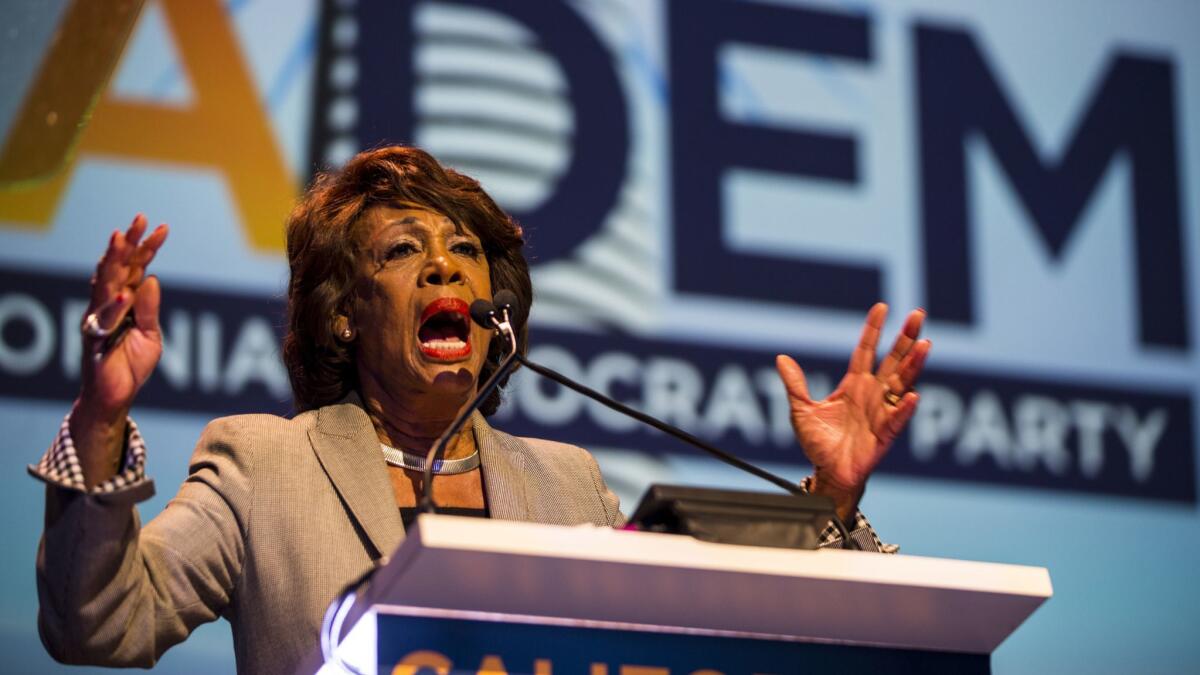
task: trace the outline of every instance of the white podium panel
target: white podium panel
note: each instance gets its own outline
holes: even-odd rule
[[[390,561],[375,577],[361,602],[369,606],[396,605],[722,631],[804,641],[980,654],[990,653],[1053,593],[1048,572],[1045,568],[833,550],[806,551],[712,544],[687,537],[582,526],[566,527],[423,514]]]

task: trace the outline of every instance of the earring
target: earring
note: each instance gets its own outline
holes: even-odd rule
[[[348,341],[353,337],[353,331],[348,327],[342,330],[340,334],[342,339]]]

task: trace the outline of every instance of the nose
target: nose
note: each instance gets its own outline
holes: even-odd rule
[[[422,271],[421,278],[422,285],[449,285],[463,282],[463,275],[461,270],[454,260],[443,252],[439,252],[432,255],[427,261]]]

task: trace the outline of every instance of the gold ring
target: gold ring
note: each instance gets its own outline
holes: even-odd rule
[[[893,407],[898,405],[902,398],[902,395],[896,393],[889,389],[886,389],[883,393],[884,402]]]

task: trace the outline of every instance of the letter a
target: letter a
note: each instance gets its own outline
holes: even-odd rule
[[[168,24],[175,38],[183,70],[189,78],[196,98],[193,107],[182,109],[149,103],[120,101],[108,95],[101,96],[77,142],[76,152],[49,180],[6,187],[0,194],[0,220],[18,221],[36,227],[45,225],[52,217],[80,156],[96,155],[216,168],[224,175],[236,209],[240,212],[250,245],[259,250],[283,251],[282,222],[289,212],[297,190],[272,135],[266,115],[221,2],[217,0],[160,0]],[[52,48],[42,69],[57,72],[66,68],[61,61],[82,58],[76,50]],[[31,101],[40,95],[37,86],[29,95]],[[64,21],[64,31],[74,25]]]

